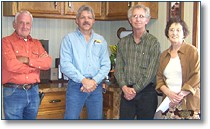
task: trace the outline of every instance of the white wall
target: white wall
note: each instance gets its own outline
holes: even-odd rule
[[[193,31],[192,33],[193,29],[192,31],[193,25],[193,2],[185,2],[184,5],[184,13],[185,11],[184,16],[184,20],[188,26],[189,28],[190,33],[188,37],[185,39],[187,41],[185,42],[192,43],[192,37]]]
[[[34,18],[32,31],[31,33],[32,37],[39,39],[42,39],[49,40],[49,53],[53,58],[54,59],[59,57],[59,50],[61,41],[64,35],[65,35],[70,32],[74,31],[77,26],[74,20],[70,19],[56,19],[38,18]],[[157,37],[161,45],[161,51],[162,51],[169,47],[170,43],[169,42],[165,36],[164,31],[166,23],[166,12],[167,6],[166,2],[159,2],[158,9],[158,19],[151,19],[149,24],[147,25],[147,29],[148,29],[150,33]],[[130,30],[131,28],[127,20],[123,21],[96,21],[94,28],[95,32],[96,32],[104,36],[107,41],[108,44],[117,44],[118,40],[119,40],[117,36],[117,30],[121,27],[125,27],[125,28]],[[2,37],[9,35],[14,31],[12,27],[12,22],[14,18],[12,17],[5,17],[3,16],[1,20],[2,20]],[[190,12],[193,12],[193,2],[185,2],[184,5],[185,14],[184,19],[188,25],[190,29],[190,32],[192,32],[192,23],[193,14]],[[192,42],[192,33],[191,34],[186,40],[190,43]],[[55,64],[53,60],[53,68]]]

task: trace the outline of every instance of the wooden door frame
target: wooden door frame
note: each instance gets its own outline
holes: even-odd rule
[[[180,3],[180,11],[179,9],[180,13],[181,17],[180,15],[181,19],[184,19],[184,2],[180,1],[181,2],[177,1]],[[171,10],[171,3],[173,2],[167,2],[167,19],[166,17],[167,21],[170,19],[171,15],[170,16]]]
[[[199,11],[200,7],[198,6],[200,6],[200,2],[194,2],[193,9],[193,25],[192,29],[193,27],[192,34],[192,44],[196,47],[198,48],[198,39],[199,41],[198,36],[199,32],[198,34],[198,29],[200,29],[200,27],[198,23],[198,19],[199,20],[201,19],[197,16],[201,14],[197,14],[201,11]]]

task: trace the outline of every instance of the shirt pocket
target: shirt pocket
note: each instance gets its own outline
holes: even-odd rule
[[[92,52],[93,56],[99,58],[100,56],[100,54],[102,50],[102,45],[100,44],[97,44],[93,45],[93,47]]]
[[[39,57],[39,53],[38,49],[32,49],[32,55],[33,59],[35,56],[36,58]]]
[[[140,60],[141,63],[140,64],[141,69],[147,69],[149,67],[150,57],[149,53],[145,52],[142,53],[142,58]]]
[[[16,56],[26,56],[26,52],[24,46],[18,45],[20,46],[17,46],[13,45],[13,49]]]

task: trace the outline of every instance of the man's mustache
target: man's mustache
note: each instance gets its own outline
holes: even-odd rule
[[[90,23],[88,22],[84,22],[83,25],[90,25]]]

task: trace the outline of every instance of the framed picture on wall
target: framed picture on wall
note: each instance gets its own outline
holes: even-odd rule
[[[184,2],[168,2],[167,5],[167,20],[169,20],[169,18],[178,17],[182,19],[184,18]]]

